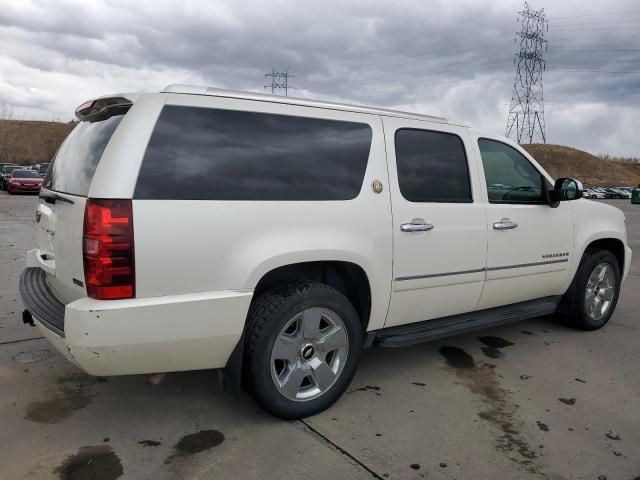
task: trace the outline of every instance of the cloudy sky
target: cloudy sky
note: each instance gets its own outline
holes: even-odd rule
[[[27,118],[70,120],[76,107],[85,100],[105,93],[128,91],[158,91],[170,83],[189,83],[263,92],[266,71],[289,68],[296,96],[335,100],[442,115],[464,121],[482,129],[503,133],[515,74],[513,56],[519,46],[513,40],[520,27],[515,20],[524,3],[519,0],[397,0],[249,1],[75,0],[2,0],[0,11],[0,103],[11,105],[15,115]],[[640,156],[640,4],[635,0],[553,0],[531,0],[533,9],[544,8],[549,20],[547,64],[544,80],[548,142],[580,147],[594,153]]]

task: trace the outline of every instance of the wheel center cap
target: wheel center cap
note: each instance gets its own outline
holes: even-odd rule
[[[301,353],[302,358],[305,360],[309,360],[313,357],[315,352],[313,346],[311,345],[306,345],[306,346],[302,348]]]

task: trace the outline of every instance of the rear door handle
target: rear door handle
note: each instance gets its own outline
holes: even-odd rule
[[[401,224],[400,228],[402,232],[409,232],[407,233],[416,232],[421,232],[433,230],[434,226],[429,223],[405,223]]]
[[[517,223],[513,222],[508,219],[502,219],[498,222],[493,223],[493,228],[496,230],[505,230],[514,229],[518,227]]]

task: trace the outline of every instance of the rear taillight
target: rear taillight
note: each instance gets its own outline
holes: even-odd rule
[[[83,240],[83,251],[85,280],[88,297],[99,299],[114,299],[133,298],[135,294],[135,268],[132,200],[108,199],[88,199],[85,208]]]

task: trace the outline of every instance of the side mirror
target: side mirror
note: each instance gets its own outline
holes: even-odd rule
[[[570,178],[560,178],[555,181],[554,190],[554,196],[556,201],[565,201],[576,200],[582,198],[584,190],[582,183],[580,181]]]

